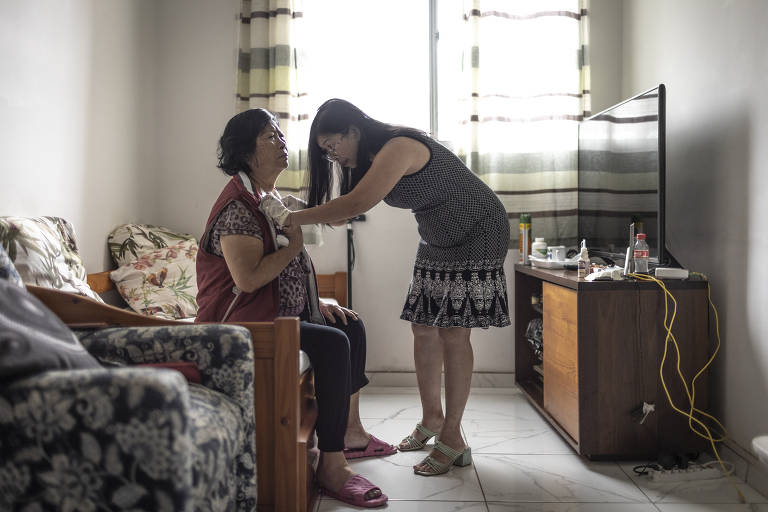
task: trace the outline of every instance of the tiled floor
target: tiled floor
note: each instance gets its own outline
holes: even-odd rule
[[[658,484],[634,475],[632,463],[590,462],[576,455],[516,389],[473,389],[464,416],[463,427],[465,436],[472,449],[474,464],[463,468],[454,467],[447,475],[426,478],[413,475],[412,466],[424,457],[427,452],[419,451],[353,462],[353,468],[381,487],[389,497],[387,509],[396,511],[539,512],[726,512],[748,511],[768,512],[768,500],[742,482],[738,482],[748,504],[739,504],[735,489],[724,478],[691,482]],[[371,388],[362,390],[361,413],[364,423],[372,434],[395,444],[411,430],[420,417],[420,401],[416,390],[407,388]],[[316,510],[321,512],[357,510],[332,499],[321,497]]]

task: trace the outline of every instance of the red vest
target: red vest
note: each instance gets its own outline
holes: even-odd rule
[[[197,297],[198,311],[195,322],[221,322],[230,306],[235,302],[226,319],[228,321],[272,321],[277,317],[279,306],[278,277],[258,290],[249,293],[241,291],[237,297],[233,291],[235,284],[223,257],[214,255],[207,251],[209,233],[221,210],[233,200],[237,200],[244,204],[257,218],[263,234],[264,255],[274,252],[276,247],[271,228],[266,218],[258,208],[259,200],[245,188],[239,177],[235,175],[223,190],[214,205],[207,221],[205,231],[200,242],[196,262],[198,292]]]

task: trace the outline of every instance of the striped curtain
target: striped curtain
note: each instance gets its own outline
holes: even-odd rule
[[[517,227],[520,212],[531,212],[533,236],[546,238],[548,244],[574,245],[577,241],[577,174],[578,124],[590,111],[588,50],[587,0],[468,0],[465,4],[465,82],[461,139],[455,142],[459,155],[467,161],[469,167],[495,191],[506,207],[510,221],[513,244],[517,237]]]
[[[264,108],[279,116],[281,128],[287,138],[289,154],[289,167],[281,175],[277,184],[278,188],[285,191],[298,191],[304,183],[304,173],[310,120],[305,106],[307,97],[306,89],[302,83],[303,45],[301,40],[303,15],[301,0],[242,0],[241,5],[237,75],[236,108],[237,112],[252,108]]]

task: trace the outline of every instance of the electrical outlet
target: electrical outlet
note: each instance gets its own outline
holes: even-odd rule
[[[664,482],[687,481],[723,478],[723,473],[719,468],[715,467],[690,466],[684,470],[676,468],[669,470],[648,470],[650,479],[657,482]]]

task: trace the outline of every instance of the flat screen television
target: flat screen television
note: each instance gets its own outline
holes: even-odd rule
[[[634,223],[636,232],[644,232],[649,246],[649,263],[660,266],[666,262],[664,231],[665,217],[665,85],[660,85],[637,95],[586,119],[579,124],[578,159],[578,239],[585,239],[590,255],[609,259],[616,263],[623,263],[629,242],[630,224]]]

